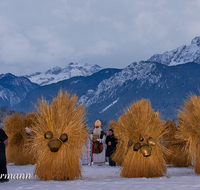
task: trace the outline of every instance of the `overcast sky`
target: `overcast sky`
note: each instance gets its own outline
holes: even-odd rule
[[[146,60],[154,54],[169,51],[182,45],[189,45],[194,37],[200,36],[200,0],[0,0],[0,74],[9,72],[16,75],[30,74],[39,71],[45,71],[56,66],[65,67],[69,62],[96,64],[105,68],[123,68],[135,61]]]

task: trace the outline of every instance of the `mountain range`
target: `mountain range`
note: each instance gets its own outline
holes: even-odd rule
[[[24,77],[18,77],[10,73],[6,73],[8,74],[1,74],[0,77],[0,106],[6,106],[11,107],[21,102],[26,96],[30,91],[38,87],[39,87],[39,85],[35,83],[32,83],[28,78]]]
[[[103,69],[96,65],[93,73],[86,75],[76,76],[56,82],[57,78],[53,83],[45,85],[40,82],[43,80],[36,80],[36,78],[31,82],[38,81],[41,85],[33,83],[32,89],[28,88],[28,90],[24,97],[19,100],[9,104],[11,109],[27,112],[34,110],[34,103],[35,105],[42,95],[47,101],[51,102],[54,96],[56,97],[60,89],[66,90],[72,94],[77,93],[79,103],[84,104],[87,109],[88,124],[92,126],[93,121],[97,119],[103,120],[109,123],[110,120],[117,120],[119,117],[128,107],[132,103],[143,98],[150,100],[152,106],[155,111],[159,111],[160,115],[163,120],[173,119],[175,122],[177,119],[177,112],[191,93],[199,95],[200,77],[200,37],[195,37],[188,46],[182,46],[162,54],[156,54],[146,61],[134,62],[125,68],[123,69],[119,69],[107,68]],[[50,73],[54,70],[56,72],[51,76],[53,76],[63,69],[52,69]],[[31,77],[28,79],[25,77],[30,83]],[[0,97],[2,94],[0,88]],[[10,102],[6,101],[5,104]],[[0,84],[2,86],[1,81]]]
[[[63,80],[68,79],[75,76],[88,76],[102,69],[100,66],[96,65],[91,65],[86,63],[83,65],[76,63],[70,62],[66,67],[62,68],[57,66],[48,70],[49,71],[43,72],[37,72],[30,75],[26,75],[23,77],[26,77],[32,81],[34,83],[36,83],[42,86],[58,82]]]
[[[190,45],[186,46],[187,45],[183,45],[179,47],[172,50],[173,51],[168,51],[162,54],[157,54],[153,55],[150,59],[146,60],[150,62],[155,62],[170,66],[181,64],[184,64],[190,62],[194,62],[200,64],[200,36],[197,36],[192,40]]]

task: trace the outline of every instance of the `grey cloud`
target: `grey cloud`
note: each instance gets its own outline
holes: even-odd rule
[[[188,45],[193,38],[200,35],[200,2],[197,0],[178,0],[174,1],[164,0],[133,0],[108,0],[104,0],[100,1],[96,0],[67,0],[36,0],[32,1],[22,0],[17,1],[13,0],[5,1],[1,1],[0,12],[0,57],[1,73],[10,72],[14,74],[29,74],[38,71],[44,71],[55,66],[64,66],[70,62],[97,64],[103,67],[112,67],[123,68],[133,62],[150,58],[153,54],[160,53],[170,50],[185,44]]]

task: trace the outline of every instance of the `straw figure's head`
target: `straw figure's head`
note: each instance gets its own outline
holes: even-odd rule
[[[124,157],[123,161],[121,165],[121,176],[130,178],[137,177],[157,177],[162,176],[166,174],[166,163],[162,153],[166,151],[166,149],[160,142],[164,133],[163,127],[160,120],[158,112],[153,112],[150,102],[144,99],[143,99],[131,105],[119,119],[115,126],[112,124],[115,136],[118,140],[117,148],[116,152],[113,157]]]
[[[6,117],[4,121],[5,131],[8,136],[8,145],[6,149],[7,162],[9,163],[13,163],[17,165],[35,164],[36,163],[35,156],[30,151],[31,143],[30,143],[32,138],[34,134],[32,132],[32,125],[34,121],[31,119],[33,119],[34,111],[33,113],[29,113],[25,115],[22,115],[18,113],[16,113],[12,115]]]
[[[175,138],[182,139],[186,144],[185,148],[187,152],[188,150],[188,159],[192,164],[195,170],[195,174],[200,174],[200,145],[199,147],[200,141],[200,97],[195,95],[190,95],[189,99],[185,101],[184,106],[179,110],[178,115],[178,132]]]
[[[163,136],[163,140],[165,147],[169,149],[170,150],[170,154],[165,155],[167,164],[170,164],[174,166],[175,167],[186,167],[191,166],[191,162],[188,159],[188,152],[186,148],[186,142],[180,139],[177,139],[176,137],[178,130],[176,123],[171,120],[170,120],[163,122],[163,125],[166,131],[167,131],[166,135]]]
[[[34,174],[40,179],[45,180],[73,180],[81,176],[81,170],[80,157],[87,142],[89,137],[88,129],[85,124],[85,108],[80,105],[76,105],[77,101],[77,96],[73,95],[70,99],[70,96],[67,92],[63,94],[61,90],[57,97],[53,99],[51,105],[42,98],[37,107],[38,115],[36,115],[37,121],[34,125],[35,125],[34,131],[36,135],[33,141],[33,152],[35,152],[38,157]]]

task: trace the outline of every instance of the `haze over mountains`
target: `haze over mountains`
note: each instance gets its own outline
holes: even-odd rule
[[[188,46],[184,45],[173,50],[160,54],[156,54],[146,61],[134,62],[123,69],[119,69],[107,68],[103,69],[97,65],[83,65],[71,63],[64,68],[55,67],[44,73],[37,73],[24,77],[12,76],[12,85],[7,84],[5,81],[10,79],[1,75],[0,80],[0,105],[7,105],[11,109],[27,112],[34,110],[34,105],[42,96],[50,102],[53,98],[57,96],[58,92],[61,88],[71,93],[76,93],[79,99],[79,103],[84,104],[87,108],[87,113],[88,123],[92,125],[93,120],[100,119],[108,122],[111,120],[116,120],[130,104],[140,99],[145,98],[151,101],[152,106],[155,111],[159,111],[163,120],[172,119],[176,121],[177,117],[177,111],[184,103],[190,93],[194,93],[199,95],[200,77],[200,37],[195,37]],[[22,97],[16,88],[19,88],[23,95]],[[19,83],[18,80],[23,81],[26,77],[26,81]],[[7,85],[1,85],[5,83]]]

